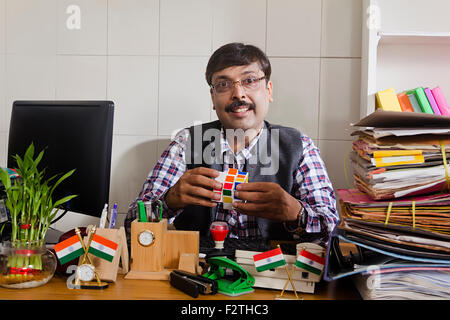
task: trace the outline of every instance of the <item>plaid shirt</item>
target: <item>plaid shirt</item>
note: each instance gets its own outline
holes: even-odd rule
[[[334,192],[318,150],[308,136],[302,134],[303,156],[296,172],[293,189],[293,195],[300,202],[304,209],[303,213],[306,217],[306,232],[315,233],[323,231],[331,232],[339,220],[336,208],[336,201]],[[129,223],[136,218],[137,204],[138,200],[155,202],[160,199],[163,204],[163,216],[171,222],[182,210],[172,211],[165,202],[165,195],[168,191],[186,171],[185,149],[189,133],[188,128],[179,132],[161,156],[156,165],[147,178],[137,199],[130,205],[125,224]],[[242,214],[234,210],[224,210],[222,203],[218,203],[216,220],[225,221],[230,225],[229,237],[235,238],[258,237],[260,233],[255,217]],[[257,143],[259,135],[251,141],[248,147],[241,150],[235,155],[231,149],[222,131],[221,146],[224,153],[224,170],[233,167],[243,171],[246,160],[250,157],[250,151]],[[326,230],[321,230],[321,221],[325,224]]]

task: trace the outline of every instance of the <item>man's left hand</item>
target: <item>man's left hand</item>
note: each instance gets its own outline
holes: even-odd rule
[[[272,182],[252,182],[250,183],[240,184],[237,186],[235,195],[240,199],[248,202],[233,202],[233,207],[241,213],[254,216],[258,216],[264,218],[275,221],[293,221],[297,219],[297,215],[301,208],[300,202],[288,193],[277,184]]]

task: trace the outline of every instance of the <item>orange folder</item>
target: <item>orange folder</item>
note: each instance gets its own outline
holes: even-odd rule
[[[406,93],[407,92],[402,92],[397,95],[401,108],[403,112],[414,112],[414,110],[412,106]]]

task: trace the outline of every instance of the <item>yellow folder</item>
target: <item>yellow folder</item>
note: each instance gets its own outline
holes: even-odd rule
[[[397,165],[408,164],[417,164],[424,163],[425,161],[421,150],[391,150],[387,151],[374,151],[373,153],[372,164],[377,167],[381,167]]]

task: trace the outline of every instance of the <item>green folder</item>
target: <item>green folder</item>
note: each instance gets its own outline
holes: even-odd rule
[[[414,93],[412,91],[411,93],[407,92],[407,95],[414,110],[414,112],[421,113],[422,113],[422,110]]]
[[[425,90],[421,87],[419,87],[408,92],[408,94],[411,92],[413,92],[416,97],[422,112],[430,114],[434,114],[434,113],[424,91]]]

